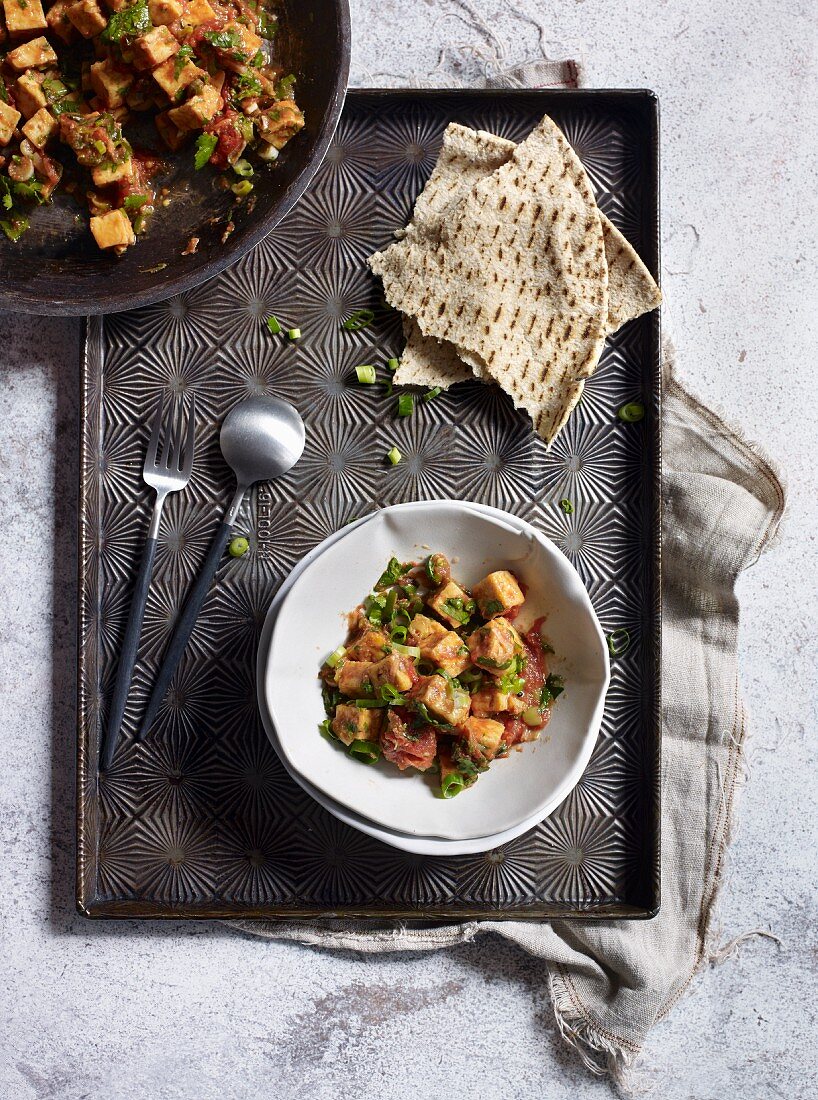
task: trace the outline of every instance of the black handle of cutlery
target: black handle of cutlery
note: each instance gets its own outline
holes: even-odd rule
[[[112,763],[120,733],[127,699],[136,660],[142,624],[150,582],[157,541],[156,537],[149,537],[146,541],[131,603],[109,715],[101,753],[101,770],[107,770]]]
[[[184,606],[167,649],[136,739],[141,740],[147,735],[154,721],[194,627],[231,534],[233,524],[225,521],[221,525],[211,546],[201,571]]]

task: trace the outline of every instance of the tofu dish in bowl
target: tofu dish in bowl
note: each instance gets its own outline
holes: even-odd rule
[[[515,746],[538,739],[564,686],[562,678],[549,672],[548,657],[554,652],[542,636],[543,618],[539,618],[523,633],[514,624],[525,603],[525,591],[511,571],[493,570],[469,591],[452,578],[450,561],[442,554],[433,553],[423,562],[402,563],[393,557],[367,598],[349,616],[349,638],[328,657],[320,672],[326,717],[320,731],[360,762],[371,764],[383,757],[403,771],[437,772],[441,797],[450,798],[474,784],[493,760],[507,757]]]
[[[156,210],[169,203],[168,192],[154,181],[164,171],[163,150],[173,154],[189,145],[190,173],[209,165],[220,173],[217,186],[231,192],[234,204],[253,203],[253,175],[304,126],[304,117],[294,98],[295,77],[276,66],[272,45],[277,24],[276,16],[258,0],[55,0],[45,9],[41,0],[2,0],[0,23],[0,228],[11,242],[22,238],[38,205],[50,202],[58,187],[88,205],[90,229],[99,247],[119,254],[136,242]],[[145,149],[135,140],[139,122],[153,120]],[[227,219],[224,241],[233,222]]]

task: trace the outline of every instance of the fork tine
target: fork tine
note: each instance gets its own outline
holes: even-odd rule
[[[154,416],[150,438],[145,458],[144,469],[147,470],[149,466],[156,466],[159,440],[162,424],[162,417],[164,405],[164,391],[160,391],[159,398]]]
[[[184,409],[183,398],[180,396],[175,399],[169,419],[168,430],[168,444],[163,459],[163,467],[169,471],[174,469],[180,447],[183,416]]]
[[[191,401],[188,415],[187,432],[184,447],[184,451],[180,452],[179,461],[179,471],[188,479],[192,470],[194,452],[195,436],[195,394],[191,394]]]

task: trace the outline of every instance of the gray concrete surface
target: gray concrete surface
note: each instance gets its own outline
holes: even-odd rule
[[[443,955],[363,958],[249,940],[216,925],[87,924],[72,909],[73,559],[79,325],[73,322],[4,316],[0,318],[0,490],[6,530],[0,584],[0,681],[4,767],[0,791],[0,1100],[177,1100],[253,1100],[258,1097],[381,1100],[457,1095],[484,1098],[608,1097],[609,1086],[590,1077],[555,1033],[541,967],[511,947],[490,938]],[[818,28],[813,0],[528,0],[513,10],[501,0],[473,0],[516,60],[536,52],[538,31],[520,13],[537,14],[548,40],[584,53],[593,85],[655,88],[663,108],[664,284],[687,378],[699,392],[722,407],[779,460],[790,481],[790,509],[784,542],[742,581],[744,686],[753,711],[752,780],[744,796],[723,918],[726,935],[761,925],[777,931],[784,943],[750,942],[739,958],[708,972],[650,1039],[649,1056],[666,1100],[816,1096],[816,892],[815,778],[818,482],[816,478],[818,301],[815,190],[818,119]],[[487,44],[479,31],[445,15],[466,11],[451,0],[354,0],[355,83],[368,83],[370,74],[424,73],[434,68],[445,43]]]

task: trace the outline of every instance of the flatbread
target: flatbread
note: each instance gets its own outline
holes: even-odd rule
[[[462,199],[475,183],[506,163],[516,147],[513,142],[488,133],[453,124],[447,129],[439,159],[416,204],[410,230],[400,230],[398,237],[419,233],[427,239],[435,238],[448,209]],[[609,336],[628,321],[658,306],[662,296],[654,280],[627,240],[600,211],[609,281],[606,332]],[[449,343],[424,336],[413,318],[403,317],[406,344],[393,382],[398,385],[421,385],[446,389],[459,382],[476,378],[485,380],[487,375],[482,361]]]
[[[453,343],[510,394],[516,406],[528,410],[538,433],[550,443],[580,397],[584,378],[594,370],[604,342],[608,313],[608,275],[602,226],[589,180],[577,156],[553,121],[546,116],[525,141],[513,149],[506,163],[474,183],[458,202],[459,180],[451,187],[449,200],[442,188],[426,195],[417,216],[400,241],[370,258],[371,269],[382,277],[387,301],[405,314],[415,318],[422,334]],[[454,160],[468,156],[461,126],[447,136]],[[492,144],[494,135],[480,134],[480,143]],[[436,228],[428,214],[438,212]]]

